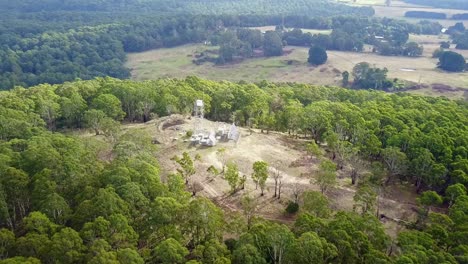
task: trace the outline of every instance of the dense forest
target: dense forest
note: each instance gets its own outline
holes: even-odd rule
[[[183,44],[202,42],[222,33],[227,28],[282,24],[283,18],[279,16],[231,16],[227,15],[215,16],[193,16],[189,15],[181,17],[144,15],[132,21],[128,16],[122,15],[120,22],[110,23],[111,17],[107,14],[94,21],[94,16],[78,16],[67,22],[61,23],[77,13],[64,13],[52,22],[43,14],[34,13],[23,20],[16,19],[4,20],[0,27],[0,41],[3,47],[0,51],[0,89],[7,89],[17,86],[30,86],[42,83],[60,83],[78,78],[89,79],[99,76],[109,76],[119,78],[129,78],[129,70],[124,68],[125,52],[135,52],[164,47],[171,47]],[[389,39],[395,39],[392,44],[396,53],[402,54],[409,33],[437,34],[442,27],[437,23],[425,22],[415,24],[389,19],[343,17],[323,18],[310,18],[299,16],[284,17],[285,26],[302,28],[335,29],[331,36],[320,36],[316,39],[312,39],[310,34],[299,40],[294,36],[283,35],[286,44],[295,45],[309,45],[316,41],[330,49],[360,51],[364,43],[375,43],[374,35],[382,35]]]
[[[17,85],[28,86],[44,83],[60,83],[77,79],[89,79],[100,76],[110,76],[120,78],[129,78],[129,70],[123,67],[126,52],[134,52],[163,47],[170,47],[183,44],[204,41],[215,31],[225,27],[240,26],[257,26],[279,24],[283,21],[297,23],[320,21],[325,17],[344,14],[354,14],[360,16],[368,16],[373,14],[373,9],[366,7],[353,7],[321,0],[311,1],[298,0],[282,1],[269,1],[267,5],[262,1],[228,1],[224,0],[208,1],[172,1],[162,0],[140,1],[135,0],[121,1],[89,1],[85,0],[73,1],[50,0],[41,2],[24,0],[11,2],[2,0],[0,4],[0,12],[3,18],[0,23],[0,44],[2,48],[0,52],[0,89],[9,89]],[[309,17],[317,16],[318,20]]]
[[[409,264],[468,263],[468,106],[467,102],[376,91],[389,89],[398,84],[398,79],[387,80],[387,71],[363,62],[356,65],[351,73],[343,72],[343,85],[351,89],[291,83],[216,82],[193,77],[137,82],[126,80],[131,75],[124,65],[126,53],[207,41],[220,47],[216,63],[227,63],[239,57],[252,57],[258,49],[266,56],[280,56],[284,45],[312,46],[326,57],[326,49],[360,52],[367,43],[380,55],[420,56],[423,48],[409,39],[409,34],[440,34],[442,27],[439,23],[427,21],[415,23],[384,18],[373,18],[374,9],[324,0],[66,0],[0,0],[0,91],[0,131],[0,264],[39,263],[141,264],[145,263],[178,264],[268,264],[324,263]],[[205,101],[205,118],[257,129],[261,133],[275,131],[294,141],[300,137],[306,151],[321,158],[319,168],[310,172],[324,181],[318,184],[321,192],[308,190],[283,205],[286,214],[295,220],[286,223],[264,219],[256,214],[258,198],[243,191],[239,211],[224,211],[211,200],[196,193],[188,183],[189,176],[198,174],[188,153],[172,159],[177,167],[168,176],[155,158],[158,148],[152,136],[138,129],[123,129],[123,124],[142,123],[174,114],[191,115],[194,100]],[[397,221],[403,230],[391,237],[385,230],[379,208],[381,189],[407,185],[419,196],[413,208],[415,217],[407,222]],[[353,211],[335,211],[325,193],[338,173],[343,174],[355,190]],[[446,30],[458,49],[468,49],[468,32],[461,22]],[[455,71],[463,70],[467,63],[461,55],[440,49],[441,69],[452,68],[454,59],[461,60]],[[404,0],[409,2],[468,9],[464,0]],[[268,177],[268,163],[252,160],[253,177]],[[239,174],[235,166],[223,167],[224,179],[236,178],[230,188],[237,190]],[[304,33],[300,28],[333,30],[330,35]],[[263,32],[245,28],[277,24],[276,31]]]
[[[214,82],[190,77],[184,80],[164,79],[155,81],[139,82],[106,78],[53,85],[43,85],[0,92],[0,226],[0,263],[294,263],[466,263],[468,254],[467,228],[468,218],[468,197],[465,190],[468,185],[468,105],[462,101],[369,91],[295,84]],[[231,122],[233,117],[239,125],[249,125],[263,129],[289,132],[292,138],[299,134],[334,153],[336,164],[353,166],[352,182],[359,185],[356,212],[332,212],[326,199],[318,192],[306,192],[301,199],[298,218],[290,227],[252,216],[255,197],[243,197],[243,214],[225,214],[208,199],[191,195],[185,191],[183,170],[162,180],[150,135],[135,131],[121,132],[119,122],[140,122],[175,113],[190,114],[193,100],[204,99],[207,119]],[[412,183],[420,194],[417,222],[406,224],[406,228],[394,241],[387,236],[375,213],[376,194],[366,186],[386,186],[400,181]],[[82,138],[63,132],[75,128],[87,128],[103,136]],[[447,214],[436,213],[432,208],[443,205],[448,208]],[[359,169],[355,158],[366,162],[368,170]],[[223,234],[230,234],[231,239],[223,241]]]
[[[83,0],[68,1],[54,0],[47,0],[39,2],[28,0],[22,0],[13,2],[6,0],[0,0],[0,9],[19,12],[43,12],[66,11],[103,12],[173,13],[206,14],[245,14],[270,15],[274,14],[278,15],[292,15],[327,16],[341,14],[351,14],[353,13],[366,16],[373,15],[375,11],[370,7],[355,7],[323,0],[315,0],[311,1],[301,0],[290,0],[284,1],[280,0],[262,1],[236,0],[238,1],[218,0],[187,0],[181,1],[159,0],[105,0],[101,1]]]

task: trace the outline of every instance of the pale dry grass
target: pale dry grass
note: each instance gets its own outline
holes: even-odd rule
[[[127,66],[132,69],[132,77],[137,80],[156,79],[162,77],[184,78],[191,75],[195,75],[209,79],[218,80],[258,82],[264,80],[279,82],[292,82],[309,83],[321,85],[341,85],[341,72],[346,71],[350,72],[357,63],[366,62],[381,68],[385,67],[389,70],[388,77],[396,78],[411,82],[426,84],[441,83],[456,87],[468,88],[468,73],[447,73],[436,68],[437,59],[432,58],[432,52],[439,47],[438,43],[447,38],[436,36],[413,36],[409,39],[429,43],[424,45],[424,56],[416,58],[400,57],[390,57],[382,56],[369,52],[370,47],[366,47],[366,52],[361,53],[332,51],[328,51],[328,60],[326,64],[319,66],[312,66],[307,63],[308,49],[304,47],[286,47],[292,50],[290,54],[278,57],[248,59],[238,63],[221,66],[208,63],[198,66],[192,63],[192,56],[195,52],[199,52],[208,47],[201,45],[187,45],[174,48],[153,50],[141,53],[129,54]],[[421,91],[429,95],[443,95],[454,98],[460,98],[463,92],[443,93],[429,89]],[[454,50],[463,54],[468,57],[468,51]],[[401,69],[414,69],[414,71],[406,71]]]

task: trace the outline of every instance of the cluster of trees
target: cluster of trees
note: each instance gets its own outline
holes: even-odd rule
[[[310,33],[304,33],[298,28],[283,34],[283,41],[289,45],[311,46],[309,45],[318,46],[330,50],[352,51],[359,52],[363,50],[364,44],[369,44],[374,46],[374,51],[386,56],[405,56],[414,57],[421,56],[423,51],[423,46],[413,42],[408,42],[409,34],[406,28],[396,27],[391,23],[387,29],[383,29],[379,26],[380,29],[369,26],[357,27],[356,24],[350,23],[345,26],[334,28],[330,35],[322,34],[311,35]]]
[[[468,30],[467,30],[462,22],[459,22],[454,25],[448,28],[446,32],[445,33],[449,35],[452,39],[452,43],[456,44],[456,49],[468,49]]]
[[[461,34],[457,34],[453,39],[453,43],[455,43],[457,49],[468,50],[468,30],[466,30]]]
[[[309,33],[304,33],[299,29],[283,32],[283,40],[287,45],[308,46],[314,45],[322,47],[328,50],[355,51],[359,52],[363,50],[364,44],[374,45],[376,51],[383,55],[420,56],[423,50],[422,46],[412,42],[408,43],[409,33],[418,34],[439,34],[442,28],[441,24],[426,21],[422,21],[418,24],[413,24],[396,20],[388,19],[363,18],[347,17],[336,17],[332,19],[332,26],[333,30],[330,35],[322,34],[313,35]],[[422,31],[418,26],[425,27]]]
[[[376,50],[382,55],[387,56],[400,56],[417,57],[422,55],[424,49],[423,46],[415,42],[409,42],[402,45],[397,44],[386,41],[381,41],[383,42],[378,42],[375,49]]]
[[[328,57],[328,56],[325,49],[319,46],[314,46],[310,48],[308,54],[309,54],[308,61],[311,64],[315,65],[319,65],[323,64],[327,61]]]
[[[408,11],[406,12],[405,13],[405,17],[415,18],[432,19],[446,19],[447,17],[448,16],[444,13],[435,12],[421,11]]]
[[[330,20],[332,24],[333,30],[330,35],[305,33],[300,28],[295,28],[291,30],[284,30],[281,26],[277,26],[275,31],[267,32],[264,38],[260,30],[251,30],[243,28],[218,32],[211,37],[211,43],[214,45],[220,45],[219,58],[215,61],[220,64],[233,61],[236,58],[248,58],[254,55],[253,50],[263,48],[264,55],[269,56],[277,56],[282,54],[282,45],[305,46],[331,50],[352,51],[358,52],[363,50],[364,44],[370,44],[375,46],[374,51],[378,51],[381,55],[392,56],[403,56],[414,57],[421,56],[423,51],[423,46],[413,42],[408,42],[410,32],[414,33],[414,29],[406,23],[396,20],[342,17],[335,17]],[[430,30],[429,34],[436,34],[440,33],[441,25],[437,23],[421,22],[421,25],[429,25],[434,28]]]
[[[452,72],[460,72],[464,71],[467,67],[466,61],[462,54],[450,51],[441,51],[437,56],[439,59],[438,67],[444,70]]]
[[[468,206],[466,187],[468,183],[468,107],[466,103],[404,94],[390,94],[297,84],[277,84],[264,82],[256,85],[209,81],[191,77],[184,80],[162,80],[137,83],[107,78],[0,92],[0,214],[0,262],[7,263],[276,263],[418,263],[463,263],[468,253],[468,243],[465,238]],[[150,136],[140,131],[119,132],[118,126],[104,134],[105,141],[92,138],[83,139],[50,131],[62,128],[88,127],[94,131],[104,131],[98,124],[149,119],[154,115],[162,116],[173,113],[190,113],[193,101],[200,98],[204,100],[208,119],[228,121],[234,116],[241,125],[251,124],[266,130],[290,131],[293,136],[301,133],[319,143],[306,148],[314,154],[318,144],[325,143],[335,158],[322,161],[316,180],[324,192],[332,184],[337,170],[351,165],[353,182],[360,184],[355,198],[356,212],[331,212],[326,197],[316,192],[306,192],[298,198],[301,213],[291,228],[256,218],[256,199],[247,196],[242,199],[243,215],[226,215],[210,201],[187,193],[185,181],[196,172],[193,165],[196,160],[185,154],[174,159],[182,169],[161,182]],[[365,178],[385,183],[397,180],[412,181],[420,189],[432,189],[420,197],[421,208],[418,220],[392,242],[375,216],[376,194],[365,182]],[[265,162],[259,161],[253,164],[253,179],[262,187],[269,173]],[[235,165],[227,164],[226,179],[231,179],[235,189],[241,185]],[[448,216],[432,212],[431,208],[445,202],[439,194],[443,194],[450,207]],[[224,233],[232,234],[236,239],[221,241]],[[368,169],[361,169],[363,161],[371,163]],[[397,245],[400,251],[392,250]]]
[[[354,79],[353,84],[353,88],[366,89],[383,90],[387,90],[393,87],[393,82],[387,78],[388,69],[386,68],[381,69],[376,67],[372,67],[368,62],[362,62],[355,65],[352,72],[352,75]],[[348,83],[349,73],[344,71],[343,76],[343,86],[347,86]]]
[[[218,59],[217,59],[216,63],[223,64],[227,62],[231,62],[236,58],[248,58],[254,56],[254,50],[261,51],[263,56],[279,56],[283,54],[283,43],[281,37],[281,33],[277,31],[268,31],[264,34],[259,30],[253,30],[244,28],[240,28],[236,30],[229,30],[223,31],[211,38],[211,44],[220,46]]]

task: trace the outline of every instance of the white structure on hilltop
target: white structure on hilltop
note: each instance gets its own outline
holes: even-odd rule
[[[218,123],[214,125],[206,120],[204,118],[204,102],[201,100],[196,100],[194,104],[193,116],[194,118],[194,127],[192,136],[190,140],[191,144],[198,144],[204,146],[215,146],[219,140],[224,142],[233,141],[237,144],[240,138],[240,132],[238,128],[234,123],[229,127],[225,124]]]
[[[194,116],[200,118],[204,118],[204,104],[203,100],[196,100],[194,106]]]
[[[193,134],[190,140],[192,144],[199,144],[205,146],[215,146],[217,142],[216,135],[213,129],[209,128],[207,123],[204,118],[204,102],[201,100],[196,100],[194,104],[193,117],[194,115],[194,125]]]

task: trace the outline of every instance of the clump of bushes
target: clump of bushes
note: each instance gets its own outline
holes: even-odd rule
[[[290,214],[294,214],[298,212],[299,208],[299,204],[295,202],[291,201],[290,201],[287,206],[285,210],[286,212],[286,213]]]

